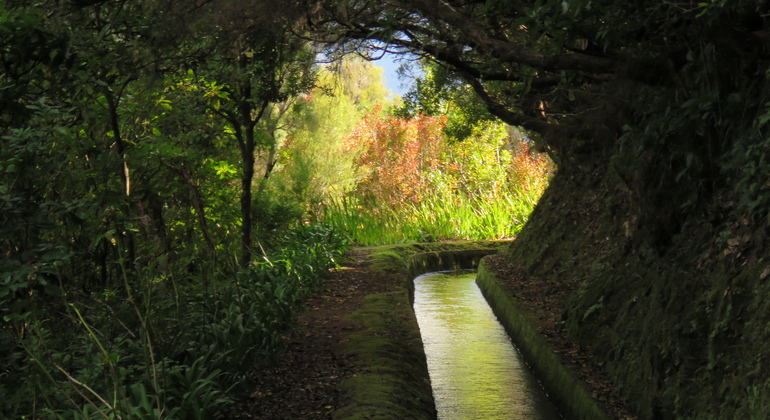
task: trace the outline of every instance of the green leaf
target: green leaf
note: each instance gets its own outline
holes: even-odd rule
[[[115,353],[111,353],[104,357],[103,365],[104,364],[117,364],[120,358],[119,354]]]

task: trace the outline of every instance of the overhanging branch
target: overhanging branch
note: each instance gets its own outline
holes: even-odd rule
[[[608,58],[589,55],[565,52],[557,54],[546,54],[535,51],[513,42],[494,38],[475,22],[462,14],[441,0],[394,0],[390,3],[406,9],[410,8],[419,10],[423,15],[445,22],[455,29],[467,40],[466,44],[490,54],[500,61],[523,64],[544,71],[575,70],[585,71],[591,73],[614,73],[618,68],[618,63],[614,60]]]

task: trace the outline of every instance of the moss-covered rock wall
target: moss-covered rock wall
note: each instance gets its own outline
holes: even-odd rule
[[[770,266],[763,254],[766,244],[764,228],[758,229],[754,221],[723,209],[730,207],[724,195],[716,194],[702,212],[688,213],[664,241],[644,220],[650,221],[652,216],[640,214],[646,210],[611,167],[588,165],[557,175],[519,237],[507,252],[510,262],[538,281],[572,291],[561,323],[568,333],[590,349],[606,369],[635,412],[643,419],[751,419],[770,418],[770,345],[770,288],[767,284]]]

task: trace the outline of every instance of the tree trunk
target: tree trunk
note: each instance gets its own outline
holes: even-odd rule
[[[250,133],[245,133],[247,137],[246,143],[251,147],[247,147],[243,155],[243,168],[241,182],[241,215],[242,219],[241,228],[241,255],[240,266],[244,268],[250,264],[251,256],[252,240],[251,242],[252,230],[252,184],[254,173],[254,165],[255,161],[254,154],[253,129]],[[251,142],[247,139],[251,136]]]
[[[188,170],[184,169],[176,169],[169,165],[167,166],[179,174],[180,174],[188,188],[193,206],[195,210],[197,220],[200,226],[202,236],[208,248],[210,258],[212,263],[215,263],[216,259],[216,248],[208,228],[207,224],[204,200],[199,187]]]
[[[118,171],[120,177],[123,196],[122,212],[124,213],[122,219],[117,220],[118,225],[116,231],[117,236],[124,249],[122,251],[128,260],[126,266],[130,271],[134,271],[134,265],[136,258],[135,242],[131,230],[126,228],[125,221],[130,219],[131,210],[130,199],[130,174],[125,153],[125,145],[121,135],[119,117],[117,110],[119,99],[116,99],[111,90],[107,87],[104,92],[108,107],[113,135],[114,146],[120,162],[120,167]]]

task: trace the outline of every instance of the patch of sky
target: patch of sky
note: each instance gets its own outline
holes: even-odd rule
[[[410,90],[415,86],[415,79],[423,74],[416,55],[408,53],[398,53],[382,52],[371,55],[376,59],[372,62],[383,69],[384,82],[387,88],[395,95],[401,96]]]

